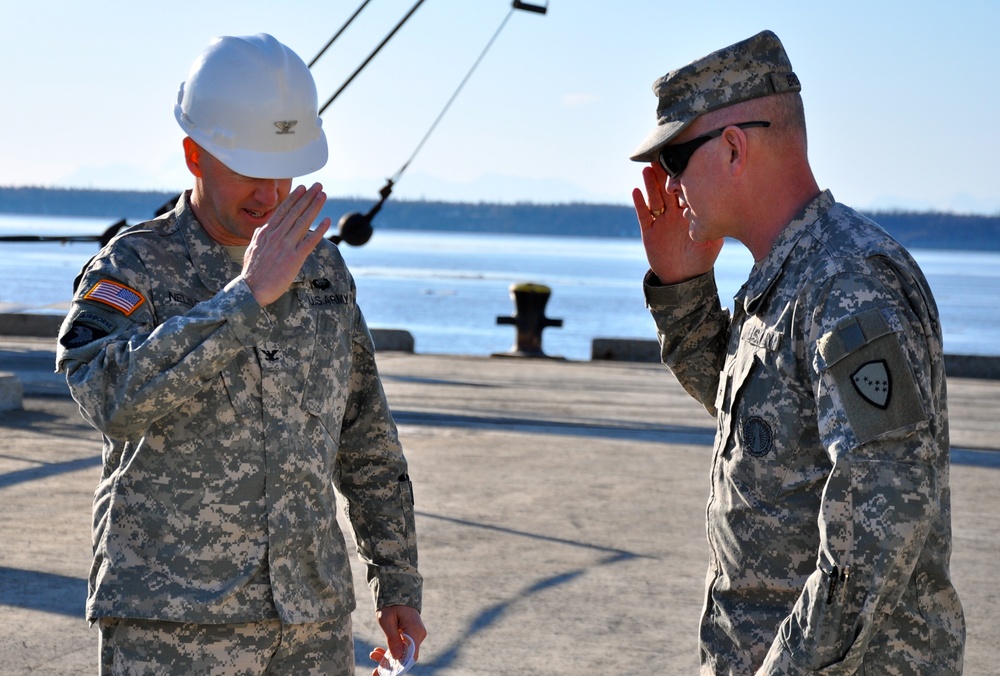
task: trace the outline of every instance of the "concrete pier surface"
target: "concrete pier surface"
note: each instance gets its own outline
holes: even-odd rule
[[[660,365],[645,363],[441,356],[385,351],[377,358],[408,458],[415,491],[421,569],[426,579],[424,618],[430,633],[413,674],[689,674],[697,672],[696,635],[707,561],[704,522],[713,422]],[[91,498],[99,474],[100,440],[80,417],[59,376],[52,374],[51,340],[6,338],[0,345],[0,371],[15,372],[23,387],[23,408],[0,413],[0,674],[95,674],[98,637],[82,618],[90,551]],[[994,674],[1000,661],[1000,590],[995,571],[1000,552],[1000,380],[949,379],[953,447],[953,576],[966,608],[968,635],[965,674]],[[380,641],[361,565],[354,565],[360,607],[354,614],[359,675],[372,673],[367,651]]]

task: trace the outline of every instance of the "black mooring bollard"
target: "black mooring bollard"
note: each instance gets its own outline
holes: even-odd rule
[[[542,350],[542,330],[547,327],[562,327],[564,320],[546,318],[545,307],[551,294],[551,289],[543,285],[531,283],[517,283],[510,286],[510,293],[515,305],[515,313],[512,317],[500,316],[496,318],[497,325],[514,325],[517,330],[515,343],[510,352],[504,353],[495,353],[493,356],[548,357]]]

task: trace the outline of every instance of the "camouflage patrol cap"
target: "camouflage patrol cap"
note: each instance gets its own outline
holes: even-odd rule
[[[657,126],[631,155],[630,159],[641,162],[654,162],[660,148],[678,135],[700,115],[741,102],[774,94],[801,91],[801,85],[778,37],[772,31],[764,31],[748,39],[717,51],[669,73],[654,82],[653,91],[658,98],[657,113]]]

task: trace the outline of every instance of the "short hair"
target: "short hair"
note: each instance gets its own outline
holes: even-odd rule
[[[761,138],[793,138],[802,144],[804,149],[807,145],[806,124],[802,99],[798,92],[789,92],[757,98],[714,111],[706,115],[710,120],[710,126],[714,128],[751,121],[763,120],[771,123],[767,134]]]
[[[771,122],[770,131],[781,134],[799,134],[804,144],[807,138],[804,108],[800,92],[790,92],[759,98],[746,102],[741,114],[750,114],[750,118],[767,120]]]

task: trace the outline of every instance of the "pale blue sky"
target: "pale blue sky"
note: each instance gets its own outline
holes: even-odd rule
[[[602,202],[628,204],[640,170],[627,157],[655,123],[651,82],[667,71],[768,27],[781,37],[802,83],[810,134],[810,156],[820,184],[844,202],[860,208],[947,209],[978,213],[1000,214],[1000,182],[995,161],[1000,155],[1000,47],[1000,1],[843,1],[834,3],[741,1],[678,3],[665,0],[550,0],[547,16],[517,12],[396,187],[395,198],[464,201]],[[213,36],[269,32],[310,61],[362,1],[173,0],[166,3],[62,0],[33,2],[0,1],[4,100],[0,106],[0,184],[178,190],[190,186],[172,110],[178,88],[190,65]],[[510,9],[510,0],[428,0],[322,117],[331,143],[331,161],[306,181],[321,180],[329,194],[377,198],[378,190],[406,161]],[[374,0],[313,68],[322,104],[413,5],[415,0]]]

